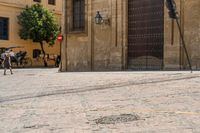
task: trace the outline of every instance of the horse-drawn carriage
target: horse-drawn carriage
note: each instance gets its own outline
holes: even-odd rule
[[[15,53],[14,54],[13,49],[19,49],[24,48],[20,46],[16,46],[12,47],[4,48],[6,47],[0,47],[0,66],[3,66],[1,65],[5,56],[6,52],[10,54],[11,59],[11,63],[13,67],[31,67],[32,65],[32,60],[28,57],[27,56],[27,52],[25,51],[18,50],[19,51]],[[16,50],[14,50],[16,51],[18,51]]]

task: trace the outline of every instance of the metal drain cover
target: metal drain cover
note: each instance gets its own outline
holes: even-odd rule
[[[132,121],[136,121],[140,119],[138,115],[134,114],[123,114],[119,115],[116,115],[106,116],[95,120],[96,124],[110,124],[123,123]]]

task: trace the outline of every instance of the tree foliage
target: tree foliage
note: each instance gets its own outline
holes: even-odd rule
[[[22,39],[26,40],[30,39],[34,42],[36,42],[40,43],[42,50],[42,51],[45,56],[45,52],[43,48],[43,43],[45,42],[49,44],[50,46],[54,44],[56,40],[59,33],[59,30],[58,25],[54,16],[54,14],[47,9],[43,8],[43,6],[38,4],[36,4],[29,7],[27,6],[20,14],[18,17],[19,24],[21,27],[21,29],[19,31],[19,35],[21,38]]]

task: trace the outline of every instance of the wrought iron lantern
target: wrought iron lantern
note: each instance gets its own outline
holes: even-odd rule
[[[167,7],[169,11],[168,14],[169,12],[169,17],[173,19],[174,19],[178,18],[176,8],[176,4],[174,0],[166,0],[166,7]]]
[[[98,10],[95,18],[95,23],[98,24],[102,24],[103,23],[103,19]]]

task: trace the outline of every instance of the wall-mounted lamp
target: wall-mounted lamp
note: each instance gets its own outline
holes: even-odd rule
[[[102,23],[107,24],[109,25],[110,23],[108,18],[106,17],[102,17],[99,11],[97,11],[97,13],[95,17],[95,23],[98,24],[104,24]]]
[[[98,10],[95,18],[95,23],[97,24],[101,24],[103,20],[102,16],[100,14]]]

